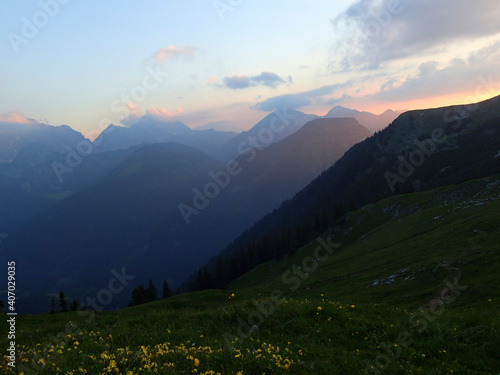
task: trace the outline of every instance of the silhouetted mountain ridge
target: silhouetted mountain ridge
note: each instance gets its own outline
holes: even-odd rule
[[[389,109],[379,115],[374,114],[366,111],[360,111],[340,106],[334,106],[328,113],[325,117],[327,118],[344,117],[352,117],[359,121],[359,122],[373,133],[381,130],[390,124],[395,119],[404,112],[400,110],[396,111]]]
[[[183,216],[179,212],[168,218],[154,230],[150,239],[147,253],[157,255],[148,257],[144,256],[140,274],[155,267],[155,262],[165,250],[172,254],[169,264],[165,266],[165,273],[171,277],[169,284],[177,286],[183,279],[180,269],[186,270],[185,263],[201,264],[215,254],[232,239],[271,210],[278,207],[282,201],[291,197],[322,171],[330,166],[354,144],[361,141],[370,135],[369,131],[353,119],[317,119],[309,123],[297,132],[281,141],[263,149],[252,149],[235,159],[240,171],[219,193],[215,198],[207,200],[207,206],[197,213],[189,216],[189,224],[185,224]],[[205,185],[214,181],[207,175],[206,180],[196,187],[203,194]],[[191,198],[181,202],[194,209],[193,194]],[[181,253],[186,257],[181,258],[175,255]],[[219,174],[225,170],[213,171]],[[199,203],[203,198],[197,198]]]
[[[255,148],[260,148],[267,147],[284,139],[297,131],[308,122],[318,117],[317,115],[305,114],[299,111],[283,109],[275,111],[266,116],[249,130],[241,133],[226,143],[219,153],[220,160],[230,160],[236,158],[248,149]]]
[[[140,147],[95,184],[67,198],[11,236],[5,243],[6,251],[11,252],[16,248],[19,255],[16,259],[24,264],[23,285],[26,290],[46,290],[95,288],[108,277],[110,270],[126,267],[129,272],[143,279],[151,278],[158,280],[167,279],[170,285],[176,286],[191,272],[212,256],[238,234],[269,211],[294,194],[342,155],[352,145],[369,136],[369,131],[353,119],[319,119],[282,141],[266,148],[249,150],[237,159],[240,171],[214,199],[210,198],[208,206],[190,218],[192,222],[188,226],[178,208],[181,203],[193,206],[194,189],[205,193],[205,185],[214,182],[213,175],[223,173],[228,167],[200,151],[178,144],[154,144]],[[51,273],[38,277],[37,270],[50,265]]]
[[[193,130],[183,123],[179,121],[169,121],[148,116],[142,116],[137,123],[129,127],[111,125],[103,131],[93,143],[100,150],[117,150],[126,149],[130,147],[144,144],[165,143],[171,142],[183,144],[200,150],[210,155],[217,155],[220,148],[231,139],[235,137],[237,133],[222,131],[216,131],[212,129],[204,130]]]
[[[21,229],[13,233],[4,244],[3,254],[9,254],[11,258],[23,263],[23,290],[55,290],[59,288],[74,289],[85,287],[99,287],[113,268],[118,269],[135,261],[134,251],[126,251],[142,244],[150,231],[164,216],[177,209],[177,204],[185,198],[191,187],[212,170],[220,168],[221,164],[202,152],[186,146],[172,143],[144,146],[129,156],[97,183],[67,198],[28,223]],[[40,269],[49,269],[52,271],[40,274]]]
[[[500,172],[500,96],[481,103],[407,112],[399,116],[390,126],[351,148],[342,158],[292,198],[270,213],[227,246],[220,256],[212,259],[207,265],[211,272],[201,270],[189,279],[192,288],[223,287],[224,283],[242,275],[257,264],[272,259],[277,259],[300,245],[309,241],[321,231],[341,218],[345,212],[397,193],[427,190],[441,186],[459,183],[468,179],[485,177]],[[220,274],[218,285],[211,282]]]

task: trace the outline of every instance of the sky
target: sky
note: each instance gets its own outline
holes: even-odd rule
[[[271,111],[286,108],[324,116],[335,105],[379,113],[387,109],[416,109],[480,101],[500,94],[500,8],[494,0],[441,0],[437,2],[428,0],[208,0],[132,1],[56,0],[24,1],[5,0],[0,3],[0,121],[26,123],[34,121],[54,125],[66,124],[93,139],[110,123],[131,127],[144,114],[171,121],[180,120],[192,128],[210,128],[239,131],[247,130]]]

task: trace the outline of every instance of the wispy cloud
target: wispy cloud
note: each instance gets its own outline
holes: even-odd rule
[[[219,87],[228,88],[234,90],[240,90],[245,89],[256,86],[265,86],[273,89],[277,87],[281,84],[285,84],[287,82],[277,74],[270,72],[263,72],[258,75],[254,76],[235,75],[227,77],[223,79],[221,84],[216,84],[217,80],[209,80],[209,84],[213,84]],[[293,82],[292,79],[289,75],[288,80],[289,83]]]
[[[251,87],[255,85],[251,80],[249,77],[241,76],[243,75],[235,75],[233,76],[224,78],[222,86],[233,90],[245,89]]]
[[[210,77],[209,78],[207,82],[208,86],[209,85],[215,84],[218,80],[218,78],[216,77],[212,77],[214,76]]]
[[[279,85],[285,83],[285,80],[275,73],[267,72],[263,72],[259,75],[251,77],[251,81],[255,82],[258,84],[260,84],[271,88],[275,88]],[[291,76],[290,78],[289,76],[290,80],[291,82]]]
[[[152,59],[155,64],[160,64],[167,61],[172,61],[176,60],[180,58],[189,59],[193,59],[195,54],[193,48],[189,46],[183,46],[185,45],[177,46],[169,45],[161,48],[152,55]]]
[[[500,8],[496,0],[471,1],[467,0],[443,0],[439,1],[425,0],[414,1],[406,0],[359,0],[332,21],[334,27],[339,38],[336,46],[335,67],[346,69],[369,69],[378,68],[383,62],[429,53],[437,49],[446,49],[450,44],[499,33]]]
[[[133,103],[126,103],[129,110],[128,115],[124,117],[121,121],[122,124],[126,126],[131,126],[137,123],[141,118],[146,117],[152,118],[156,120],[163,121],[171,120],[184,113],[184,110],[181,108],[177,108],[175,113],[165,108],[148,108],[144,110],[139,107],[133,105]]]
[[[324,103],[332,101],[332,98],[324,98],[337,93],[342,90],[352,86],[352,80],[344,83],[323,86],[317,89],[302,92],[293,94],[288,94],[272,97],[256,104],[252,109],[264,111],[273,111],[277,108],[281,108],[285,107],[291,109],[297,109],[301,107],[309,106],[315,104],[320,101]],[[345,94],[341,93],[341,97]]]
[[[419,65],[417,72],[404,78],[404,80],[397,80],[389,79],[382,86],[380,91],[373,96],[376,100],[393,101],[407,100],[465,92],[471,92],[477,95],[489,94],[494,95],[500,93],[500,73],[498,73],[498,61],[500,61],[500,40],[495,43],[489,45],[476,51],[471,52],[467,59],[453,59],[445,64],[441,64],[433,60],[428,61]]]

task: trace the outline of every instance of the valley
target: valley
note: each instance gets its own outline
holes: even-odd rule
[[[44,374],[69,371],[136,373],[173,373],[186,371],[209,374],[269,372],[299,374],[310,372],[321,374],[369,373],[492,373],[500,366],[495,354],[499,337],[498,259],[500,178],[496,176],[426,192],[401,195],[368,205],[348,214],[342,223],[331,227],[305,246],[280,260],[263,263],[229,285],[226,290],[210,290],[185,293],[155,302],[116,311],[100,312],[87,311],[19,317],[20,369]],[[319,254],[330,254],[318,258],[318,243],[327,245]]]

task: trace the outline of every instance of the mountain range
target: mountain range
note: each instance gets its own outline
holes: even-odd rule
[[[172,286],[178,285],[192,272],[267,213],[278,208],[284,200],[289,199],[336,162],[350,148],[372,134],[353,118],[339,116],[349,110],[336,108],[323,118],[294,111],[277,111],[267,116],[250,130],[240,134],[210,130],[192,130],[181,122],[163,122],[146,116],[135,125],[128,128],[111,125],[88,147],[92,151],[85,155],[79,152],[89,141],[61,126],[60,143],[45,142],[31,138],[18,148],[9,161],[0,164],[2,187],[6,193],[6,209],[1,213],[7,226],[1,233],[11,233],[2,243],[2,256],[13,254],[27,268],[23,276],[24,294],[43,293],[67,288],[82,296],[102,284],[111,270],[126,266],[143,280],[150,277],[159,282],[166,278]],[[201,210],[193,206],[198,191],[205,193],[206,185],[219,184],[218,191]],[[61,179],[54,171],[54,162],[70,169]],[[221,180],[231,164],[235,172],[226,187]],[[193,208],[187,224],[181,206]],[[351,111],[355,115],[369,117],[366,112]],[[52,270],[40,275],[40,268]],[[51,127],[49,131],[57,131],[58,127]]]
[[[370,112],[365,111],[361,111],[355,110],[340,106],[336,106],[330,110],[324,117],[328,118],[343,117],[350,117],[354,118],[362,124],[373,133],[381,130],[388,126],[391,122],[401,114],[405,112],[404,110],[400,110],[396,111],[389,109],[379,115],[376,115]]]
[[[81,134],[64,125],[57,127],[38,123],[22,124],[0,123],[0,137],[2,160],[0,164],[0,233],[8,233],[21,223],[47,208],[59,200],[99,180],[113,165],[121,160],[127,152],[105,153],[97,157],[93,154],[86,155],[90,142]],[[54,165],[61,165],[72,171],[70,179],[67,173],[60,180],[54,170]],[[75,163],[79,161],[78,168],[70,168],[66,166],[69,161]],[[85,150],[85,158],[81,158],[77,150]]]
[[[242,275],[256,265],[287,253],[290,244],[303,244],[320,231],[342,219],[344,214],[366,204],[375,202],[392,195],[427,190],[447,185],[460,183],[470,179],[485,177],[500,172],[500,96],[480,103],[406,112],[393,121],[388,127],[349,149],[341,159],[293,197],[232,241],[218,257],[214,258],[195,274],[184,287],[199,288],[211,280],[215,280],[217,275],[225,275],[225,281],[219,276],[219,287]],[[269,243],[280,244],[270,247]]]
[[[38,123],[33,120],[26,124],[9,123],[5,122],[0,123],[0,222],[0,233],[8,233],[21,223],[55,204],[60,200],[97,182],[131,153],[143,145],[158,143],[175,142],[198,149],[219,160],[226,162],[236,158],[242,153],[252,148],[263,148],[280,141],[300,129],[304,124],[317,117],[284,108],[269,114],[248,131],[239,134],[211,129],[193,130],[181,122],[160,120],[148,115],[143,116],[136,124],[129,127],[110,125],[92,143],[80,133],[65,125],[53,126]],[[343,108],[343,112],[357,118],[358,114],[370,117],[367,112],[360,112]],[[343,117],[333,108],[329,117]],[[387,117],[387,125],[394,118]]]
[[[0,122],[0,164],[12,162],[20,151],[25,147],[31,144],[35,144],[42,145],[52,150],[59,152],[64,152],[67,146],[73,147],[79,142],[85,139],[82,134],[72,129],[68,125],[57,126],[59,127],[34,122],[30,123],[16,123]],[[36,163],[36,160],[31,161]]]
[[[125,267],[134,274],[159,280],[164,276],[172,286],[180,284],[184,278],[247,227],[295,193],[332,164],[353,145],[369,136],[370,132],[354,119],[317,119],[305,125],[302,129],[281,141],[263,149],[250,149],[232,163],[237,163],[239,172],[204,211],[192,218],[188,226],[179,208],[180,204],[192,205],[195,189],[205,192],[204,186],[214,181],[213,176],[226,173],[227,165],[196,149],[173,143],[144,145],[133,152],[96,183],[69,196],[23,225],[21,230],[13,232],[2,246],[25,267],[21,281],[29,293],[66,288],[83,293],[104,283],[110,270]],[[39,276],[40,268],[52,270]]]
[[[228,142],[237,135],[235,132],[217,131],[212,129],[200,130],[193,130],[183,123],[179,121],[171,122],[157,119],[148,115],[144,115],[137,123],[129,127],[111,125],[107,128],[94,140],[93,145],[100,151],[108,151],[125,150],[133,146],[158,143],[166,143],[171,142],[183,144],[200,150],[212,156],[216,156],[221,148]]]
[[[220,150],[219,157],[223,160],[230,160],[234,159],[250,148],[262,148],[280,141],[299,130],[303,126],[310,121],[318,117],[317,115],[306,114],[296,110],[287,110],[287,108],[275,111],[265,117],[250,129],[239,134],[231,140]]]

